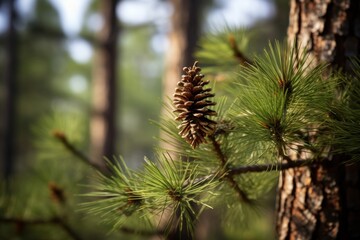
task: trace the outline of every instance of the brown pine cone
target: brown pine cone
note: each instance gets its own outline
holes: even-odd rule
[[[182,121],[178,127],[180,130],[179,134],[195,149],[200,144],[206,141],[205,137],[212,133],[216,127],[216,122],[207,118],[209,116],[215,116],[216,112],[208,108],[208,107],[216,104],[206,98],[214,97],[214,93],[210,93],[211,88],[204,89],[202,88],[210,82],[202,80],[205,75],[200,74],[201,68],[196,66],[198,62],[196,61],[192,67],[184,67],[183,70],[186,73],[182,77],[181,81],[177,84],[173,102],[176,108],[174,112],[179,113],[178,117],[174,120]]]

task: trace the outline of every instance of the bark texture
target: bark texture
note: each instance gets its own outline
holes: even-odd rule
[[[116,96],[117,86],[117,71],[116,71],[118,51],[117,50],[118,28],[116,14],[116,7],[119,0],[107,0],[105,1],[101,1],[101,8],[103,20],[103,26],[98,36],[98,40],[99,44],[96,50],[95,62],[93,76],[93,94],[92,98],[93,106],[93,114],[90,125],[91,143],[91,154],[93,161],[99,165],[104,166],[103,156],[111,156],[115,154],[116,134],[116,126],[117,100]]]
[[[313,166],[291,169],[281,172],[278,193],[278,203],[277,230],[279,239],[360,239],[360,169],[359,164],[350,166],[338,165],[321,166],[314,164]],[[349,57],[360,56],[360,2],[356,0],[291,0],[290,19],[288,31],[288,38],[292,43],[306,46],[317,61],[324,61],[329,63],[332,68],[341,68],[345,71],[349,71]],[[346,160],[346,156],[328,156],[337,162],[338,158]],[[302,153],[291,155],[292,159],[302,159]]]

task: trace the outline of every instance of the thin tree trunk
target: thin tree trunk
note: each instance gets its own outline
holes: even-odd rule
[[[279,239],[360,239],[360,171],[359,164],[350,166],[321,166],[317,165],[281,171],[278,191],[277,222],[277,230]],[[328,62],[332,68],[341,68],[346,71],[349,69],[349,57],[360,56],[360,2],[356,0],[326,0],[322,1],[306,0],[292,0],[290,10],[290,24],[288,30],[288,37],[291,43],[300,44],[307,47],[316,60]],[[338,158],[346,160],[346,156],[329,156],[333,159]],[[291,157],[293,158],[301,158],[301,153]]]
[[[163,78],[163,98],[166,103],[168,101],[167,97],[172,97],[177,84],[181,80],[182,68],[186,66],[192,66],[194,62],[193,54],[200,34],[201,6],[201,0],[170,0],[173,7],[173,12],[171,20],[171,30],[168,36],[169,44],[165,59],[165,72]],[[172,231],[166,239],[189,239],[189,238],[184,225],[183,230],[181,233],[177,231]],[[174,146],[167,144],[165,141],[161,143],[163,149],[174,149]],[[166,112],[164,108],[161,115],[166,116]],[[163,217],[164,224],[168,220],[166,216]],[[162,138],[166,138],[163,135]]]
[[[117,48],[118,32],[118,28],[116,14],[116,7],[119,0],[104,0],[100,2],[103,19],[103,26],[98,36],[99,45],[97,46],[95,59],[93,85],[93,94],[92,98],[93,106],[93,114],[90,125],[91,143],[91,155],[94,162],[100,165],[104,166],[103,156],[107,156],[109,157],[115,154],[116,134],[116,126],[117,100],[116,96],[117,86],[117,71],[116,71],[118,52]]]
[[[15,26],[16,24],[17,15],[15,7],[16,1],[14,0],[9,0],[6,4],[8,8],[8,27],[7,31],[6,54],[6,59],[4,71],[4,96],[4,105],[3,126],[4,132],[3,139],[4,147],[2,156],[3,160],[3,177],[7,183],[13,171],[14,163],[14,148],[15,125],[16,89],[16,77],[17,55],[17,35]]]
[[[200,32],[200,0],[171,0],[174,9],[171,21],[171,30],[168,36],[169,42],[169,47],[166,54],[165,61],[165,71],[163,79],[163,93],[164,101],[167,101],[167,97],[171,97],[176,87],[176,84],[181,80],[182,70],[183,67],[192,65],[194,61],[193,55]],[[166,114],[164,110],[162,114]]]

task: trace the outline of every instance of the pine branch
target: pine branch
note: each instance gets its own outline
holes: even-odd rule
[[[121,226],[120,231],[127,234],[134,234],[143,236],[147,236],[147,237],[159,235],[160,236],[165,234],[165,231],[160,229],[154,230],[140,230],[127,227],[122,227]]]
[[[342,159],[329,160],[328,158],[323,158],[325,159],[317,160],[308,159],[304,160],[295,160],[288,162],[284,163],[272,164],[266,164],[250,165],[242,166],[228,167],[226,174],[220,174],[216,172],[203,177],[197,179],[192,183],[197,183],[201,182],[206,183],[206,181],[211,181],[215,179],[219,179],[223,178],[227,176],[234,176],[249,173],[271,172],[272,171],[281,171],[289,169],[302,167],[314,165],[321,165],[327,167],[334,167],[342,163]],[[186,185],[185,186],[191,183],[187,182],[183,184]]]
[[[63,219],[59,217],[55,217],[48,219],[30,219],[12,218],[8,218],[4,217],[6,218],[0,218],[0,222],[3,223],[11,223],[21,225],[56,225],[62,228],[72,239],[77,240],[82,240],[82,239],[77,232],[66,223]]]
[[[229,36],[229,40],[230,46],[233,52],[234,57],[239,61],[241,65],[246,66],[253,65],[253,62],[244,55],[242,51],[241,52],[236,42],[235,38],[233,34],[230,34]]]
[[[87,156],[78,149],[71,143],[69,141],[64,133],[59,131],[54,131],[53,134],[54,137],[62,143],[64,147],[68,150],[75,156],[84,163],[89,166],[102,173],[104,173],[104,169],[102,169],[99,165],[95,163]]]
[[[211,141],[215,151],[221,163],[221,165],[223,168],[226,167],[227,162],[226,158],[221,149],[220,145],[216,140],[214,136],[209,136],[209,137]]]
[[[298,160],[294,161],[291,161],[286,163],[270,164],[249,165],[247,166],[239,166],[231,168],[229,168],[228,174],[234,176],[232,175],[237,175],[247,173],[254,173],[274,171],[280,171],[288,169],[301,167],[306,166],[310,166],[308,165],[314,164],[315,160]],[[322,163],[328,162],[325,160],[323,161],[319,161],[316,163]]]
[[[56,217],[48,219],[30,219],[12,218],[8,218],[4,217],[6,218],[0,218],[0,223],[8,224],[29,225],[57,225],[62,228],[65,232],[75,240],[82,240],[78,233],[65,222],[60,218]],[[135,234],[143,236],[147,236],[164,235],[165,231],[161,230],[139,230],[127,227],[122,227],[121,226],[120,231],[127,234]]]
[[[74,229],[73,229],[65,222],[61,219],[60,218],[57,220],[57,224],[63,228],[61,229],[64,229],[68,234],[70,236],[74,239],[77,240],[81,240],[82,238],[76,233]]]
[[[241,189],[233,177],[233,175],[226,174],[224,177],[226,180],[234,190],[235,190],[239,197],[240,201],[244,201],[248,203],[252,203],[252,202],[248,197],[245,192]],[[221,166],[223,169],[227,169],[227,160],[224,154],[221,149],[220,144],[218,143],[213,135],[209,136],[215,151],[218,156]]]

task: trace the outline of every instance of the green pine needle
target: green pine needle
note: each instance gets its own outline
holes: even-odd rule
[[[264,151],[272,150],[278,152],[286,152],[285,148],[289,147],[293,144],[309,145],[309,143],[304,144],[303,136],[303,132],[311,132],[315,126],[317,128],[325,122],[330,106],[332,93],[335,85],[331,78],[326,79],[326,84],[323,76],[325,71],[325,65],[319,65],[311,68],[311,60],[308,54],[304,51],[276,43],[270,44],[268,49],[264,51],[264,54],[256,57],[252,66],[242,68],[239,73],[238,81],[233,87],[232,93],[238,97],[232,108],[230,116],[237,124],[237,136],[242,144],[250,148],[260,151],[257,155],[262,155]],[[314,151],[313,146],[310,146],[311,151]]]
[[[83,209],[92,214],[99,216],[104,222],[112,224],[115,230],[127,224],[132,219],[141,219],[145,222],[150,223],[161,222],[162,215],[166,212],[171,212],[168,222],[163,230],[166,232],[170,231],[174,224],[181,229],[184,227],[191,234],[193,230],[192,228],[199,212],[196,208],[212,208],[207,202],[218,181],[213,181],[214,175],[209,177],[200,175],[196,164],[191,162],[173,161],[169,155],[159,155],[156,163],[145,158],[144,171],[136,172],[128,168],[122,158],[116,163],[108,163],[113,173],[110,177],[99,173],[96,185],[92,186],[96,190],[83,195],[92,199],[92,200],[82,204]],[[179,212],[179,216],[175,215]]]
[[[196,59],[198,59],[202,65],[203,73],[213,75],[218,75],[224,74],[233,73],[236,68],[241,62],[236,55],[238,50],[242,55],[249,41],[249,33],[241,28],[237,28],[227,27],[227,28],[217,31],[204,37],[200,39],[200,48],[195,54]]]
[[[333,129],[333,133],[331,141],[334,146],[334,153],[346,154],[350,159],[350,161],[360,161],[360,99],[360,59],[352,59],[353,76],[347,76],[342,84],[344,86],[343,93],[339,98],[339,99],[336,103],[329,122],[329,128]]]
[[[123,159],[114,159],[118,162],[112,163],[108,161],[109,168],[113,171],[111,176],[107,176],[99,172],[96,181],[93,186],[89,186],[94,189],[92,192],[82,195],[89,198],[88,202],[82,204],[82,209],[90,213],[100,217],[102,221],[113,225],[113,230],[118,229],[125,224],[129,222],[130,218],[137,219],[141,219],[145,222],[149,222],[149,216],[146,211],[146,207],[144,203],[145,200],[141,194],[141,183],[136,179],[139,177],[137,173],[129,169],[126,165]]]
[[[185,227],[188,232],[192,233],[195,219],[196,221],[198,214],[198,208],[212,208],[207,202],[218,182],[214,180],[215,176],[208,177],[200,175],[199,167],[196,163],[173,160],[168,155],[160,155],[159,159],[156,163],[147,159],[145,160],[144,181],[145,188],[143,195],[152,200],[156,205],[157,210],[170,209],[170,219],[178,219],[177,223],[180,230],[181,230]],[[168,230],[172,226],[167,225],[166,228]],[[175,215],[179,213],[179,217]]]

